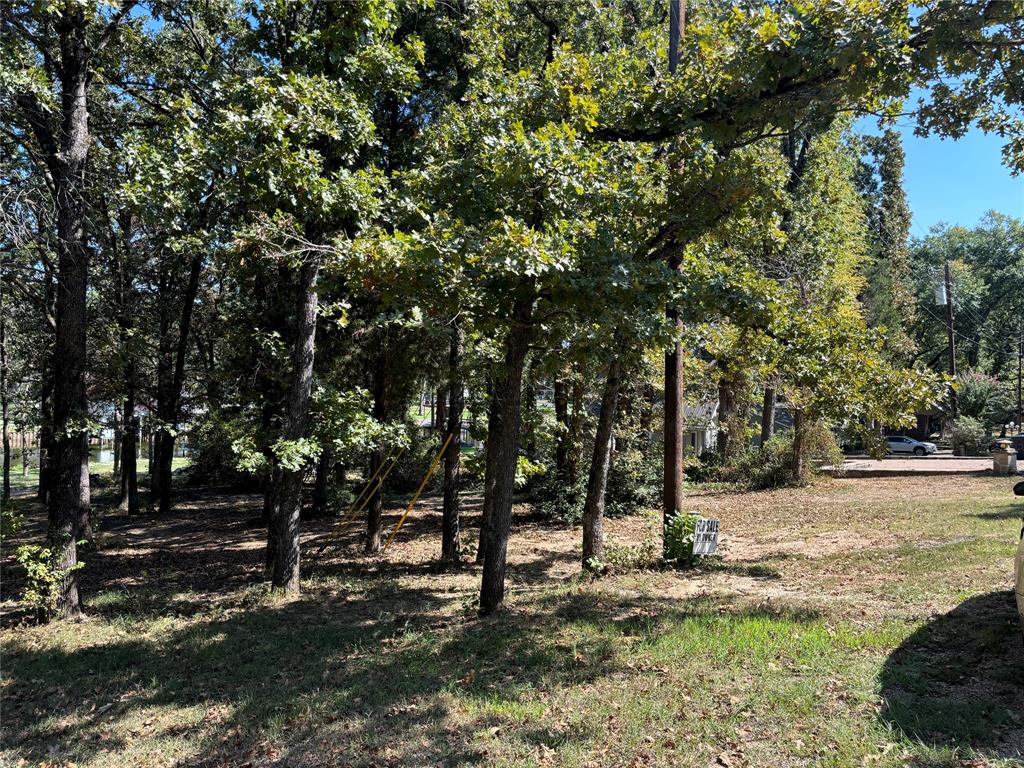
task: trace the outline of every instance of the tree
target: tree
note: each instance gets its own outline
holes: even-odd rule
[[[870,162],[862,162],[857,182],[867,213],[870,263],[867,268],[864,300],[867,320],[873,326],[883,330],[892,358],[905,364],[914,357],[916,347],[907,330],[916,310],[911,282],[909,246],[908,241],[911,223],[911,214],[903,187],[904,155],[899,134],[890,128],[880,136],[863,137],[864,146],[871,158]]]
[[[11,8],[5,16],[5,27],[14,33],[13,63],[27,65],[20,73],[11,72],[18,125],[23,141],[32,143],[31,155],[38,159],[40,173],[50,179],[56,222],[56,247],[57,253],[55,358],[61,369],[54,372],[53,409],[53,454],[55,482],[49,497],[49,538],[62,577],[55,611],[61,618],[73,618],[81,612],[77,578],[77,538],[89,535],[88,413],[85,380],[86,365],[87,291],[90,254],[86,224],[87,194],[86,175],[90,141],[89,118],[89,87],[98,55],[116,33],[122,21],[135,3],[127,0],[108,18],[90,5],[69,4],[53,9],[25,4]]]

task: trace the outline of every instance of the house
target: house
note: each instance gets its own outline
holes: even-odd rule
[[[718,402],[712,402],[693,404],[684,404],[684,418],[685,440],[684,451],[686,455],[698,457],[706,451],[715,449],[718,437]]]

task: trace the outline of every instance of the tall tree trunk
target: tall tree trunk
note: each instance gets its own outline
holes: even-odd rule
[[[387,419],[388,363],[385,339],[383,340],[375,361],[373,381],[374,395],[373,416],[382,425]],[[380,535],[383,510],[383,483],[377,482],[368,505],[366,542],[364,548],[367,553],[377,553],[381,545]],[[375,448],[371,455],[371,464],[369,470],[369,477],[373,477],[384,463],[385,457],[384,448]]]
[[[554,382],[554,405],[557,430],[555,453],[555,467],[556,477],[563,486],[567,480],[569,450],[571,439],[568,408],[569,404],[569,393],[564,378],[556,376]]]
[[[681,352],[681,344],[675,343],[665,356],[665,388],[663,442],[663,524],[667,526],[669,520],[677,515],[683,506],[682,486],[683,480],[682,466],[683,462],[684,436]]]
[[[86,440],[86,449],[83,454],[79,467],[78,480],[79,497],[78,506],[79,513],[78,524],[78,540],[87,542],[91,546],[95,546],[95,539],[91,516],[91,493],[89,469],[90,455],[91,451],[87,435]]]
[[[583,447],[583,436],[586,419],[585,406],[586,387],[581,378],[577,377],[572,386],[572,413],[570,429],[567,462],[567,482],[570,488],[576,485],[579,475],[579,469]]]
[[[202,254],[196,254],[191,261],[188,280],[182,299],[181,313],[178,324],[178,334],[173,347],[173,365],[164,373],[170,377],[158,387],[160,419],[164,428],[159,431],[158,454],[154,457],[158,464],[156,475],[159,479],[155,492],[161,515],[170,514],[172,495],[172,466],[177,427],[180,416],[180,402],[185,376],[185,366],[192,316],[202,268]]]
[[[501,608],[504,597],[508,542],[512,520],[512,505],[515,480],[524,363],[528,352],[535,299],[532,294],[528,298],[518,299],[513,308],[511,329],[506,340],[504,364],[495,382],[494,393],[497,404],[498,423],[494,443],[495,474],[489,520],[484,521],[487,529],[484,541],[485,553],[480,598],[480,612],[486,616]]]
[[[446,388],[442,386],[437,388],[435,395],[435,401],[436,405],[435,414],[435,420],[433,426],[435,432],[442,435],[447,425],[447,395]]]
[[[3,457],[2,486],[0,486],[0,505],[5,504],[11,498],[11,487],[10,478],[12,449],[9,432],[9,403],[8,380],[8,365],[6,331],[6,313],[4,289],[2,277],[0,275],[0,423],[2,423],[2,441]]]
[[[795,482],[801,485],[805,483],[807,479],[806,440],[806,416],[803,407],[794,407],[793,414],[794,421],[792,459],[792,472]]]
[[[583,515],[583,544],[582,565],[585,570],[600,570],[599,561],[603,554],[603,521],[607,481],[613,442],[614,427],[621,383],[622,361],[617,354],[609,365],[602,398],[601,409],[594,441],[594,451],[591,463]]]
[[[150,440],[149,445],[150,457],[148,470],[149,478],[149,494],[150,504],[158,506],[163,493],[162,489],[165,481],[162,472],[163,468],[164,434],[169,425],[165,422],[170,391],[173,364],[171,338],[171,297],[174,285],[174,281],[169,271],[168,264],[165,262],[160,264],[157,282],[158,330],[156,376],[156,405],[155,420],[151,419]]]
[[[526,456],[532,460],[536,460],[537,456],[536,422],[537,416],[537,381],[540,359],[538,355],[533,354],[527,369],[524,391],[525,402],[523,407],[524,415],[524,447]]]
[[[113,463],[112,474],[113,479],[119,481],[121,473],[121,448],[123,440],[123,427],[120,418],[116,413],[116,406],[115,408],[115,415],[113,431],[112,450],[112,459]]]
[[[667,527],[670,520],[680,513],[684,503],[683,496],[684,427],[682,345],[677,339],[665,353],[665,372],[663,483],[663,530]],[[666,312],[669,321],[673,326],[677,337],[682,331],[682,323],[675,307],[669,307]],[[676,256],[670,265],[673,270],[679,270],[680,261]]]
[[[761,444],[762,448],[774,435],[775,429],[776,390],[774,387],[765,387],[762,409],[761,428]]]
[[[48,503],[48,498],[53,486],[55,474],[54,467],[53,397],[55,379],[52,360],[48,354],[44,367],[40,401],[40,416],[41,424],[39,432],[39,469],[37,491],[37,499],[44,503]]]
[[[122,469],[120,487],[119,509],[130,515],[136,515],[140,512],[137,471],[137,446],[139,431],[139,421],[135,413],[135,366],[133,361],[129,361],[126,370],[126,394],[123,406],[122,422],[124,426],[124,433],[121,446],[122,460]]]
[[[312,502],[312,517],[325,517],[328,511],[331,470],[334,463],[334,456],[333,445],[329,442],[322,447],[316,470]]]
[[[283,437],[290,442],[305,439],[308,430],[309,406],[313,375],[318,298],[316,287],[319,264],[319,256],[309,253],[300,269],[298,284],[299,313],[293,348],[293,368]],[[290,595],[298,595],[300,570],[300,521],[304,467],[294,468],[282,467],[280,471],[275,526],[277,541],[273,568],[272,587]]]
[[[54,152],[53,165],[57,227],[58,272],[56,298],[56,325],[53,406],[54,431],[53,450],[55,481],[48,499],[48,534],[51,549],[55,554],[55,566],[62,574],[58,587],[55,614],[63,618],[75,618],[81,611],[77,573],[77,540],[89,511],[82,507],[84,483],[88,489],[88,416],[85,374],[87,361],[87,295],[89,248],[86,240],[84,188],[90,139],[87,93],[89,51],[87,37],[88,22],[84,8],[67,6],[57,20],[61,52],[61,116],[60,151]]]
[[[451,564],[458,563],[460,559],[459,521],[460,511],[460,499],[459,476],[461,448],[461,426],[464,407],[464,386],[462,373],[464,334],[458,316],[453,320],[450,343],[448,367],[449,389],[448,395],[449,405],[447,431],[452,436],[444,454],[444,467],[441,562]]]
[[[500,405],[496,396],[496,383],[494,370],[488,380],[488,415],[487,436],[485,444],[485,460],[482,509],[477,552],[475,562],[479,565],[484,563],[486,551],[486,538],[488,534],[493,509],[494,491],[497,473],[497,453],[498,435],[500,420]]]
[[[22,475],[23,478],[27,478],[29,473],[29,456],[27,436],[24,430],[21,431],[21,447]]]

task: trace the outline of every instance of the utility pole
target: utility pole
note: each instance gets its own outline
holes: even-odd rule
[[[948,364],[950,377],[955,380],[956,374],[955,345],[954,316],[952,282],[950,264],[948,259],[945,263],[945,276],[944,274],[946,315],[948,342]],[[950,387],[950,412],[953,419],[958,417],[958,402],[954,380]]]
[[[680,339],[682,324],[677,307],[670,304],[666,309],[666,317],[676,337],[675,343],[665,352],[665,374],[663,484],[663,532],[668,524],[680,511],[683,505],[683,465],[684,429],[682,347]],[[670,20],[668,62],[670,75],[675,73],[679,63],[679,46],[685,32],[686,0],[670,0]],[[673,254],[669,260],[669,268],[678,273],[681,266],[681,254]]]

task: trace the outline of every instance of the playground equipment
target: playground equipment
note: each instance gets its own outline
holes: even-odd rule
[[[327,539],[314,555],[314,559],[318,559],[329,547],[338,543],[340,537],[359,516],[363,510],[397,464],[405,451],[404,447],[396,450],[392,448],[365,485],[360,493],[348,508],[328,535]],[[440,450],[434,458],[418,488],[381,549],[382,553],[387,550],[409,515],[436,469],[455,434],[454,432],[447,436]]]

